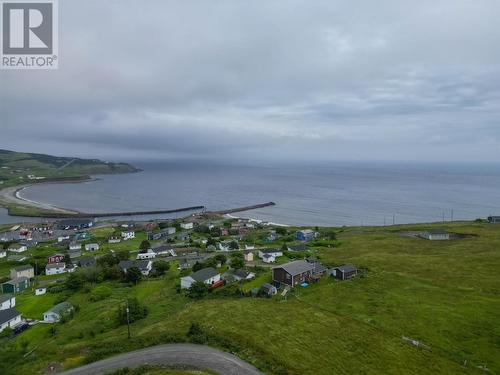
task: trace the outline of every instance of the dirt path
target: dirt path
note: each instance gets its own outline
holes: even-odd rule
[[[196,368],[212,370],[221,375],[264,375],[254,367],[231,354],[207,346],[190,344],[170,344],[152,347],[123,354],[93,363],[61,373],[61,375],[95,375],[104,374],[121,369],[126,367],[131,368],[137,367],[141,365],[188,366]]]

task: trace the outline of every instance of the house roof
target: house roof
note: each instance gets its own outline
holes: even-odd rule
[[[45,268],[47,269],[60,268],[65,268],[66,266],[66,264],[61,262],[57,262],[59,263],[47,264]]]
[[[61,302],[45,312],[44,314],[51,313],[61,314],[62,313],[67,312],[73,308],[73,306],[68,302]]]
[[[283,252],[280,249],[272,248],[268,249],[264,249],[258,250],[264,254],[271,254]]]
[[[66,219],[68,220],[63,220],[58,223],[59,226],[76,226],[87,225],[94,222],[93,221],[92,219]]]
[[[12,309],[0,310],[0,325],[8,322],[16,317],[21,315],[21,313],[17,310],[14,308],[10,308]]]
[[[312,271],[314,268],[314,264],[308,262],[304,260],[296,260],[298,261],[293,261],[288,263],[273,267],[273,271],[275,269],[282,268],[288,273],[292,275],[297,275],[308,271]]]
[[[208,267],[200,270],[190,275],[190,277],[194,279],[196,281],[204,281],[219,274],[219,272],[213,268],[212,267]]]
[[[7,284],[19,284],[19,283],[27,281],[29,279],[26,277],[21,277],[13,279],[12,279],[4,283]]]
[[[6,301],[9,301],[13,296],[9,294],[4,294],[0,295],[0,303],[2,303]]]
[[[310,256],[306,258],[306,261],[310,263],[315,263],[319,262],[319,259],[317,257],[313,256]]]
[[[90,256],[83,256],[79,261],[80,266],[86,266],[91,265],[96,263],[96,259],[94,257]]]
[[[242,269],[238,269],[233,272],[234,275],[239,277],[242,278],[247,278],[250,274],[250,272],[246,270]]]
[[[7,248],[12,249],[19,249],[24,246],[27,246],[23,244],[19,244],[15,243],[8,246],[10,247]]]
[[[25,271],[28,270],[33,269],[33,266],[31,265],[21,265],[23,266],[14,267],[13,270],[15,270],[17,272]]]
[[[55,256],[60,256],[64,257],[64,254],[58,253],[56,253],[51,255],[47,258],[57,257]]]
[[[156,253],[168,252],[169,250],[173,249],[173,247],[169,245],[162,245],[152,248],[152,251]]]
[[[124,260],[119,262],[119,267],[125,270],[129,268],[136,267],[140,269],[142,271],[147,270],[150,263],[150,261],[148,260]]]
[[[84,245],[87,247],[92,247],[99,246],[99,244],[97,243],[91,243]]]
[[[346,264],[341,266],[335,267],[335,269],[338,269],[343,272],[350,272],[355,271],[358,269],[352,264]]]
[[[287,248],[293,251],[304,251],[308,250],[308,248],[307,246],[303,244],[298,244],[300,245],[290,245],[286,246],[289,247]]]
[[[314,232],[313,230],[309,229],[304,229],[306,230],[302,230],[296,231],[304,234],[313,234]]]
[[[443,229],[434,229],[423,232],[426,233],[433,235],[444,235],[449,234],[449,232]]]

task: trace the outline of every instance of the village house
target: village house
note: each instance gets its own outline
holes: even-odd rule
[[[46,275],[52,275],[65,273],[67,272],[66,265],[65,263],[55,263],[51,264],[47,264],[45,268],[45,271]]]
[[[49,264],[54,263],[58,263],[64,260],[65,259],[65,255],[60,253],[57,253],[52,255],[47,258],[47,261]]]
[[[263,262],[267,263],[271,263],[275,262],[277,257],[283,256],[283,252],[279,249],[262,249],[258,251],[258,255],[260,259],[261,258]]]
[[[15,296],[14,296],[10,294],[3,294],[1,295],[0,296],[0,310],[5,310],[16,307],[15,306],[16,302]]]
[[[253,262],[254,258],[254,255],[252,251],[246,250],[244,252],[244,260],[247,262]]]
[[[22,244],[12,244],[10,245],[9,245],[7,250],[10,252],[19,253],[25,252],[28,249],[26,245]]]
[[[186,223],[181,223],[180,226],[182,229],[188,230],[193,229],[194,225],[193,222],[184,222]]]
[[[191,269],[196,262],[197,260],[198,259],[181,258],[179,261],[179,265],[178,269]]]
[[[218,249],[222,251],[229,251],[230,249],[231,244],[232,240],[225,240],[218,243]]]
[[[74,241],[69,244],[69,250],[81,250],[82,245],[81,244]]]
[[[300,241],[310,241],[315,239],[316,235],[316,234],[313,230],[309,229],[304,229],[306,230],[300,230],[296,232],[296,239]]]
[[[16,279],[20,278],[25,277],[29,279],[33,279],[35,275],[34,274],[34,270],[33,266],[29,265],[24,265],[12,268],[10,271],[10,275],[11,279]]]
[[[148,260],[123,260],[119,262],[119,266],[125,274],[129,268],[133,268],[134,267],[139,269],[144,276],[148,276],[152,269],[152,261]]]
[[[314,256],[311,256],[306,258],[306,261],[311,264],[314,265],[313,274],[313,276],[319,277],[324,275],[327,271],[327,268],[321,264],[321,263],[318,258]]]
[[[70,250],[69,252],[68,250],[68,255],[70,259],[74,259],[80,257],[81,255],[81,251],[79,250]]]
[[[332,268],[329,272],[331,276],[332,276],[340,280],[346,280],[355,277],[358,271],[357,269],[354,265],[350,264],[346,264],[341,266]]]
[[[179,242],[180,241],[188,241],[190,237],[190,235],[188,233],[184,232],[180,233],[176,236],[176,238]]]
[[[276,241],[278,239],[278,235],[276,231],[275,230],[271,230],[265,237],[265,241],[270,242]]]
[[[4,330],[9,327],[13,329],[14,328],[22,322],[22,314],[14,308],[4,310],[0,310],[0,333]]]
[[[193,283],[198,282],[202,282],[206,284],[211,286],[218,285],[221,280],[221,274],[213,268],[209,267],[200,270],[190,275],[181,278],[181,288],[186,289],[190,288]]]
[[[500,216],[489,216],[487,219],[489,223],[493,224],[497,224],[500,223]]]
[[[95,257],[91,256],[85,256],[81,258],[80,258],[78,262],[79,266],[82,267],[87,267],[96,264],[96,260]]]
[[[62,230],[78,230],[92,227],[94,224],[94,220],[90,219],[67,219],[69,220],[64,220],[59,222],[57,225],[57,229]]]
[[[2,284],[2,293],[10,293],[15,294],[21,292],[29,287],[30,283],[30,279],[26,277],[21,277],[19,278],[10,280]]]
[[[157,232],[148,232],[147,235],[147,239],[150,241],[158,240],[169,236],[176,233],[176,228],[174,227],[168,227],[164,229]]]
[[[70,238],[70,236],[68,235],[64,236],[59,236],[57,239],[58,243],[69,240]]]
[[[5,258],[7,255],[7,251],[2,249],[0,249],[0,258]]]
[[[85,244],[85,250],[88,251],[94,251],[99,250],[100,247],[98,243],[88,243],[90,244]]]
[[[70,314],[73,309],[73,306],[68,302],[61,302],[50,309],[43,314],[43,321],[47,323],[52,323],[59,322],[64,315],[69,314]]]
[[[244,247],[245,245],[245,250],[254,250],[255,248],[255,244],[245,244]]]
[[[108,238],[108,242],[109,244],[113,244],[120,243],[121,242],[121,238],[116,236],[111,236],[109,237]]]
[[[220,233],[221,231],[221,236],[229,236],[229,229],[227,228],[221,228]]]
[[[7,258],[8,261],[23,262],[28,259],[26,256],[20,255],[9,255]]]
[[[255,273],[242,269],[237,269],[232,272],[232,274],[235,280],[239,281],[242,280],[249,280],[255,277]]]
[[[136,259],[153,259],[155,258],[157,254],[152,249],[149,249],[145,250],[141,250],[136,257]]]
[[[273,267],[272,272],[272,279],[274,283],[280,284],[285,284],[289,285],[293,287],[297,285],[308,281],[313,275],[314,268],[314,264],[308,262],[304,260],[297,260],[288,263]]]
[[[299,244],[297,245],[287,245],[287,250],[290,251],[307,251],[310,249],[304,244]]]
[[[159,245],[159,246],[152,248],[152,250],[157,256],[161,255],[170,256],[175,256],[177,255],[174,249],[171,245]]]
[[[130,231],[130,230],[128,231],[123,231],[121,232],[121,236],[123,240],[127,240],[135,238],[135,231]]]
[[[429,230],[424,232],[420,234],[420,237],[430,240],[449,240],[450,238],[450,233],[445,230],[438,229],[434,230]]]

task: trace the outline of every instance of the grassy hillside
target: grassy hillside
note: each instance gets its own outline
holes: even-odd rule
[[[338,239],[319,243],[315,246],[322,261],[327,264],[353,263],[365,269],[364,273],[351,281],[339,282],[327,277],[307,288],[296,288],[286,301],[280,298],[232,297],[217,293],[201,300],[192,300],[175,291],[180,275],[174,266],[164,277],[143,281],[135,286],[109,281],[100,284],[99,288],[107,287],[112,292],[108,298],[94,302],[90,299],[94,285],[71,294],[48,294],[37,298],[28,291],[20,297],[18,307],[26,316],[40,318],[41,311],[66,298],[80,308],[73,319],[63,324],[57,324],[55,333],[46,325],[38,325],[0,346],[0,373],[5,374],[41,372],[52,362],[60,362],[69,367],[100,359],[113,354],[156,344],[189,340],[187,333],[192,322],[200,323],[206,343],[233,352],[270,374],[480,374],[484,365],[494,374],[500,373],[500,277],[500,227],[483,223],[454,223],[445,225],[452,232],[470,235],[464,238],[441,242],[402,236],[400,231],[430,228],[434,225],[413,225],[384,228],[336,228]],[[127,340],[126,326],[116,326],[116,310],[128,296],[135,296],[150,308],[149,317],[132,324],[132,340]],[[424,343],[426,347],[417,347],[403,340],[403,335]]]
[[[95,159],[83,159],[67,157],[61,157],[39,154],[23,153],[5,150],[0,150],[0,182],[3,182],[0,187],[15,186],[24,183],[42,181],[31,179],[27,176],[44,177],[48,179],[69,178],[87,176],[91,174],[126,173],[136,171],[136,168],[128,164],[107,162]]]

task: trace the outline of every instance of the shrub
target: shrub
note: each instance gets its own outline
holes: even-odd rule
[[[129,309],[128,320],[131,323],[137,321],[146,317],[149,313],[148,309],[144,304],[140,303],[137,298],[127,298],[127,303],[122,306],[118,309],[118,320],[119,324],[127,324],[127,305]]]
[[[102,300],[108,297],[112,294],[112,290],[109,287],[101,285],[102,286],[98,286],[91,291],[90,296],[90,301],[95,302]]]

